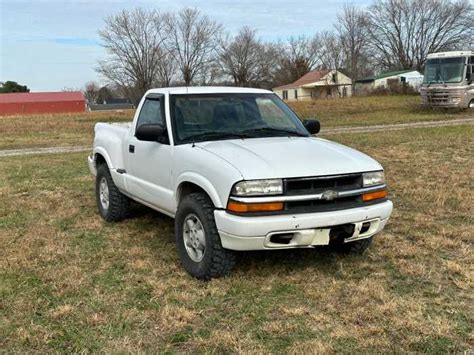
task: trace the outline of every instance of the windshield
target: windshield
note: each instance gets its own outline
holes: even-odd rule
[[[204,141],[243,138],[278,137],[287,136],[309,136],[308,132],[295,114],[274,94],[199,94],[171,95],[170,100],[170,108],[175,144],[180,144]]]
[[[424,82],[425,84],[436,83],[458,83],[462,81],[464,77],[464,72],[466,57],[459,57],[457,58],[441,58],[429,59],[426,64],[425,71]]]

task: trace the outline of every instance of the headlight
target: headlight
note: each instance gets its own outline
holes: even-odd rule
[[[254,180],[242,181],[234,185],[232,191],[232,195],[239,196],[247,196],[270,195],[277,195],[283,193],[283,184],[281,179],[267,179],[265,180]]]
[[[453,97],[452,99],[451,97],[451,102],[458,104],[460,103],[462,99],[459,97]]]
[[[375,171],[377,172],[373,172],[363,173],[363,186],[366,187],[384,184],[385,182],[384,171]]]

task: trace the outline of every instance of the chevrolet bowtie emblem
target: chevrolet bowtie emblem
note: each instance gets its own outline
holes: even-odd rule
[[[321,199],[324,200],[329,201],[333,200],[338,197],[339,193],[337,191],[331,190],[326,190],[328,191],[324,191],[321,195]]]

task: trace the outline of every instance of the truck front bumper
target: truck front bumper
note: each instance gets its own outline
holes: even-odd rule
[[[217,228],[224,248],[232,250],[263,250],[311,247],[319,245],[328,245],[331,237],[331,230],[337,227],[353,225],[353,233],[345,238],[343,242],[350,242],[371,237],[381,231],[385,226],[391,214],[393,206],[392,201],[386,201],[381,203],[365,207],[337,211],[300,214],[278,215],[254,217],[237,216],[222,210],[215,210],[214,214]]]

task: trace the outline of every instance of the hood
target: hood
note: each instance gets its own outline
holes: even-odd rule
[[[283,178],[317,176],[352,173],[378,170],[382,169],[381,165],[369,156],[350,148],[324,139],[308,137],[273,137],[271,138],[241,139],[199,143],[196,146],[220,157],[238,169],[245,179]]]

